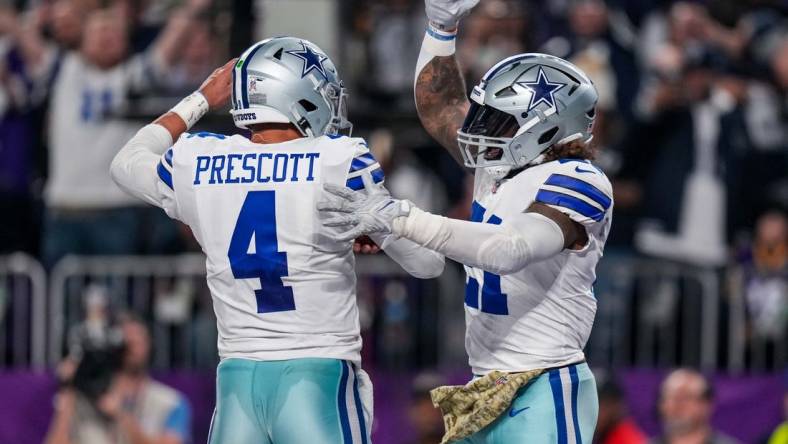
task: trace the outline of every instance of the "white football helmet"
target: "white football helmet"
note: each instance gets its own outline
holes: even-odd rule
[[[484,168],[497,180],[504,179],[511,170],[524,167],[538,160],[540,155],[553,145],[580,139],[587,143],[591,141],[595,110],[598,94],[591,80],[578,68],[566,60],[549,55],[537,53],[525,53],[505,59],[491,68],[474,88],[470,96],[471,106],[462,127],[458,132],[458,142],[467,167]]]
[[[247,49],[239,59],[233,71],[232,114],[236,126],[243,128],[259,123],[292,123],[305,137],[316,137],[326,134],[350,133],[353,125],[347,120],[346,91],[333,63],[320,48],[307,40],[290,37],[276,37],[261,41]]]

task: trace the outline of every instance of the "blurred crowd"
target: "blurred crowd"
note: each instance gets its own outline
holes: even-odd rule
[[[775,354],[788,336],[788,4],[779,0],[484,0],[462,24],[457,51],[469,88],[496,62],[518,52],[545,52],[568,59],[589,73],[600,94],[594,133],[598,164],[613,180],[615,197],[614,221],[606,252],[607,270],[628,265],[633,258],[646,257],[719,272],[721,295],[741,295],[749,321],[746,334],[771,340]],[[262,25],[267,14],[276,14],[276,0],[0,0],[0,216],[0,253],[26,251],[50,269],[67,255],[106,255],[167,254],[198,250],[187,229],[121,192],[108,176],[109,164],[116,152],[140,127],[190,93],[220,62],[237,55],[255,40],[269,36]],[[471,180],[419,127],[412,96],[414,69],[426,22],[422,0],[323,0],[336,6],[338,21],[330,27],[339,40],[334,58],[351,92],[350,118],[385,170],[392,193],[433,212],[468,218],[471,205]],[[425,356],[427,336],[411,327],[435,323],[415,313],[435,313],[437,306],[415,305],[407,296],[414,287],[401,283],[361,282],[362,324],[380,334],[367,345],[382,363],[404,363],[410,350]],[[714,393],[708,380],[696,372],[681,370],[665,379],[658,407],[667,443],[732,442],[709,427]],[[209,295],[185,280],[157,285],[154,318],[164,325],[178,325],[192,316],[204,326],[193,331],[211,331]],[[600,443],[640,443],[647,439],[627,414],[621,390],[611,378],[600,385]],[[425,390],[441,384],[438,375],[424,375],[415,381],[410,418],[424,442],[434,442],[443,428]],[[117,405],[120,394],[134,400],[150,382],[134,364],[123,370],[127,383],[97,405],[127,433],[133,433],[136,420]],[[147,432],[176,435],[176,442],[187,442],[188,414],[177,396],[161,386],[163,405]],[[66,391],[50,431],[50,442],[58,442],[58,427],[72,420],[74,409],[85,408]],[[136,319],[126,319],[119,324],[140,344],[140,361],[147,361],[149,337]],[[216,114],[201,121],[199,129],[235,132],[228,114]],[[91,307],[85,308],[86,321],[74,328],[70,338],[90,336]],[[600,272],[597,287],[601,293],[617,275]],[[786,424],[770,443],[788,443]],[[85,433],[117,433],[116,428],[94,430],[87,423]],[[203,361],[208,367],[214,360],[213,349],[208,348]],[[412,358],[415,367],[435,364]],[[607,314],[600,297],[600,318]]]
[[[550,0],[484,0],[462,24],[457,51],[470,88],[494,62],[517,52],[540,51],[567,58],[586,71],[596,84],[600,96],[594,133],[598,164],[613,179],[616,207],[605,260],[623,264],[635,257],[649,257],[707,269],[726,270],[721,293],[742,294],[754,334],[783,338],[788,327],[788,217],[788,6],[780,0]],[[8,0],[0,3],[0,210],[0,252],[27,251],[51,269],[65,255],[166,254],[197,250],[188,230],[123,193],[109,178],[108,166],[115,153],[138,128],[194,89],[213,68],[267,33],[262,24],[284,4],[276,0]],[[323,0],[340,11],[329,30],[338,36],[338,53],[333,55],[351,91],[350,117],[386,170],[390,190],[426,209],[465,218],[470,210],[470,179],[421,131],[412,100],[413,73],[425,22],[422,0]],[[235,131],[227,114],[217,114],[201,123],[219,131]],[[601,274],[599,288],[612,278]]]
[[[612,178],[615,197],[614,221],[596,287],[600,295],[597,324],[604,324],[610,297],[603,289],[620,286],[622,270],[639,258],[655,259],[688,270],[717,270],[722,283],[719,290],[722,305],[743,302],[747,316],[747,336],[770,343],[768,350],[783,349],[788,333],[788,111],[788,4],[769,0],[635,0],[484,0],[461,25],[457,52],[470,89],[496,61],[520,52],[543,52],[566,58],[582,68],[593,80],[600,94],[594,131],[598,165]],[[371,149],[391,161],[386,177],[408,177],[400,183],[391,180],[392,191],[413,200],[441,196],[418,204],[457,217],[468,217],[471,195],[468,179],[439,148],[411,128],[413,72],[425,19],[420,1],[396,0],[388,1],[348,1],[350,18],[342,30],[350,30],[350,78],[355,95],[351,110],[364,109],[362,124],[375,128]],[[694,302],[682,307],[679,297],[662,297],[660,303],[668,319],[682,310],[704,311]],[[670,294],[700,294],[690,284],[673,282],[665,286]],[[622,316],[614,307],[611,316]]]
[[[7,216],[0,223],[0,249],[31,251],[49,267],[66,254],[124,254],[178,251],[178,228],[121,191],[110,179],[106,168],[122,143],[133,135],[141,124],[132,118],[152,105],[149,99],[162,103],[158,107],[169,106],[197,86],[228,52],[217,41],[216,17],[211,16],[211,1],[193,0],[170,6],[164,2],[59,0],[32,3],[26,7],[6,4],[0,10],[0,77],[2,84],[0,91],[0,156],[0,207]]]
[[[589,74],[600,93],[594,140],[599,151],[597,162],[614,180],[616,214],[609,246],[635,247],[643,253],[707,266],[721,266],[729,257],[729,246],[748,244],[747,239],[762,237],[756,229],[761,218],[784,219],[788,199],[787,87],[788,39],[785,2],[762,0],[724,0],[690,1],[561,0],[542,2],[522,0],[483,0],[471,16],[463,22],[457,50],[470,88],[495,62],[517,52],[545,52],[571,60]],[[363,94],[364,108],[412,111],[412,75],[424,20],[419,1],[398,0],[382,2],[354,2],[353,39],[363,42],[364,54],[350,69],[362,72],[355,90]],[[785,237],[784,233],[762,247],[784,258]],[[464,189],[456,184],[448,189],[453,204],[459,201]],[[413,141],[395,141],[396,145],[419,146]]]

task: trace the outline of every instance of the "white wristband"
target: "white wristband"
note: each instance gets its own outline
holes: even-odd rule
[[[442,31],[430,23],[426,30],[417,62],[416,71],[416,79],[425,66],[436,56],[441,57],[451,56],[455,53],[456,45],[456,30],[452,32]]]
[[[201,92],[197,91],[186,97],[173,107],[170,111],[178,115],[185,123],[188,130],[201,118],[209,111],[209,105],[206,99]]]
[[[451,32],[438,29],[437,27],[432,24],[428,24],[422,46],[422,51],[427,51],[436,56],[449,56],[455,53],[457,30],[451,31]]]

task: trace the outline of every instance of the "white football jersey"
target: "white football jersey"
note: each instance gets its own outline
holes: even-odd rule
[[[595,268],[601,256],[611,224],[613,206],[611,185],[605,174],[586,160],[562,159],[527,168],[495,188],[495,181],[481,168],[476,170],[471,221],[499,224],[511,216],[524,212],[533,202],[540,202],[560,211],[586,228],[589,240],[582,250],[565,250],[550,259],[530,264],[518,272],[502,276],[466,266],[467,278],[465,301],[466,321],[466,347],[473,372],[480,375],[496,370],[510,372],[564,366],[584,359],[583,349],[589,337],[596,309],[596,300],[594,294]]]
[[[218,326],[218,348],[221,359],[233,357],[260,360],[277,360],[309,357],[360,360],[361,342],[355,289],[354,256],[348,242],[336,242],[322,226],[316,206],[326,183],[341,184],[357,190],[363,188],[362,172],[369,171],[376,182],[383,181],[383,173],[362,139],[342,137],[303,138],[276,144],[256,144],[241,136],[227,136],[210,133],[184,134],[163,156],[158,166],[159,187],[164,196],[162,205],[168,215],[189,225],[207,257],[207,282],[212,295]]]
[[[101,70],[89,64],[78,53],[68,53],[64,57],[52,91],[49,112],[48,138],[50,171],[45,190],[46,203],[51,207],[70,208],[107,208],[140,204],[135,198],[124,192],[112,181],[106,172],[118,150],[118,144],[132,137],[139,128],[138,123],[121,117],[128,106],[128,92],[144,89],[151,71],[149,55],[138,55],[108,70]]]

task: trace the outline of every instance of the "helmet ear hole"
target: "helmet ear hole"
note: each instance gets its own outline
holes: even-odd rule
[[[554,127],[546,131],[540,136],[538,140],[538,144],[543,144],[551,140],[555,135],[558,131],[559,127]]]
[[[306,100],[307,99],[303,99],[298,102],[307,112],[311,112],[316,110],[317,106],[310,101]]]
[[[594,118],[596,110],[595,106],[594,108],[593,106],[591,109],[587,111],[586,115],[590,118]]]

